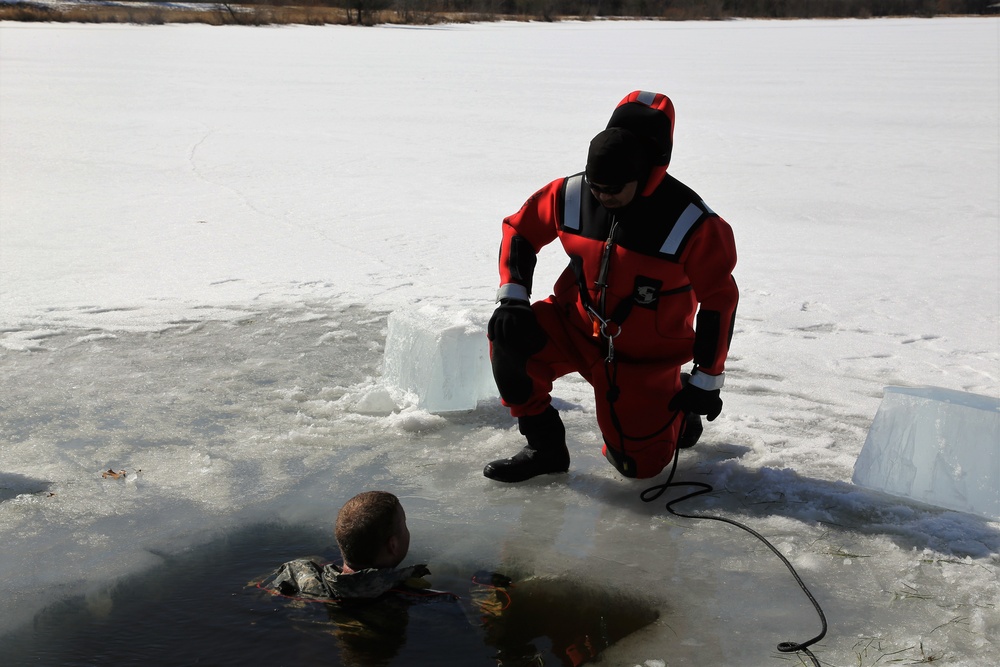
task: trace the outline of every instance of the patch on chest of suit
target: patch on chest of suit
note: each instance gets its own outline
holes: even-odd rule
[[[640,275],[636,275],[633,296],[633,301],[636,306],[652,309],[656,309],[663,283],[662,281]]]
[[[636,306],[653,310],[657,309],[661,297],[690,292],[693,288],[689,283],[676,288],[663,290],[663,281],[638,274],[635,278],[631,303]]]

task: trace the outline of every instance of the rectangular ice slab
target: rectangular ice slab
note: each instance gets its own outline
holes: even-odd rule
[[[909,388],[886,387],[881,404],[870,428],[867,439],[854,467],[853,481],[859,485],[941,507],[975,514],[993,520],[1000,520],[1000,399],[934,387]]]
[[[398,310],[390,313],[383,363],[383,380],[391,393],[403,393],[420,408],[434,413],[475,409],[478,401],[498,397],[490,365],[486,327],[489,315],[464,311],[453,311],[427,306],[408,310]]]

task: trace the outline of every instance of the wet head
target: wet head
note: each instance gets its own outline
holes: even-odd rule
[[[408,554],[410,535],[406,522],[406,513],[395,495],[382,491],[367,491],[358,494],[345,503],[338,515],[335,528],[336,538],[343,557],[345,571],[357,571],[368,568],[396,568]]]

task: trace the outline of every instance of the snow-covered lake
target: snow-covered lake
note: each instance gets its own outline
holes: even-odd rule
[[[667,93],[678,111],[671,171],[733,225],[739,250],[740,310],[721,416],[681,460],[677,478],[710,481],[719,491],[682,508],[738,518],[770,538],[792,561],[825,609],[831,629],[814,651],[824,664],[840,666],[927,662],[967,666],[1000,663],[1000,523],[918,505],[853,486],[852,469],[887,385],[934,386],[996,397],[1000,392],[1000,20],[994,17],[861,21],[583,22],[412,27],[250,27],[0,24],[0,633],[19,632],[50,603],[82,596],[94,614],[106,613],[116,581],[248,526],[275,521],[329,532],[336,509],[359,489],[384,488],[401,495],[413,535],[410,560],[443,570],[475,566],[591,579],[662,600],[660,619],[605,653],[614,665],[798,664],[773,647],[818,633],[817,617],[780,563],[749,536],[718,523],[681,520],[638,498],[647,483],[624,480],[601,457],[589,386],[573,376],[556,385],[573,455],[571,474],[503,487],[481,477],[482,464],[520,447],[514,422],[492,401],[464,413],[434,415],[401,401],[386,411],[380,369],[388,312],[425,306],[458,323],[492,310],[501,220],[548,180],[581,170],[589,141],[624,95],[637,88]],[[539,298],[566,264],[555,246],[542,254],[535,282]]]

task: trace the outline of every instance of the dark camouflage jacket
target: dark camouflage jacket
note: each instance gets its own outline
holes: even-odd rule
[[[398,587],[422,587],[420,582],[412,581],[431,574],[424,564],[420,564],[398,569],[386,568],[372,568],[345,574],[337,564],[322,564],[313,558],[301,558],[285,563],[264,581],[264,587],[284,595],[321,599],[345,599],[376,598]]]

